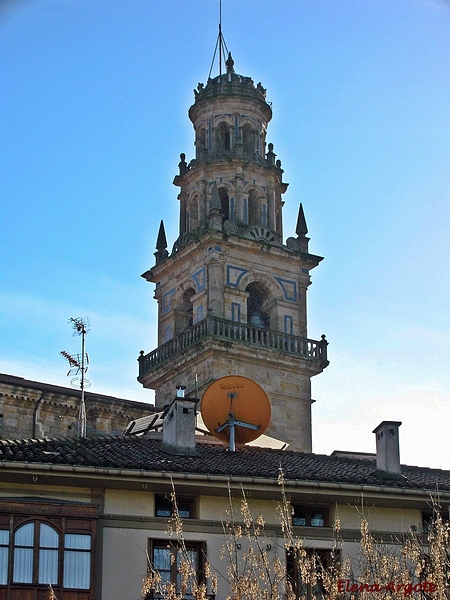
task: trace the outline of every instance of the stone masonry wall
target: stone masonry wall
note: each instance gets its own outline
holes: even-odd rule
[[[78,435],[78,417],[80,402],[80,392],[72,389],[28,380],[18,377],[0,374],[0,439],[57,438],[73,437]],[[130,421],[147,415],[155,411],[153,405],[91,393],[85,393],[85,400],[87,419],[87,435],[121,434]]]

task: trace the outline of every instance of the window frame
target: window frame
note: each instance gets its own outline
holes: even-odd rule
[[[292,587],[292,591],[296,599],[305,598],[309,600],[315,599],[320,600],[324,598],[324,588],[321,579],[318,579],[316,585],[306,584],[301,581],[301,569],[298,568],[298,563],[292,553],[287,548],[286,553],[286,582]],[[333,554],[337,555],[335,556],[334,561],[340,562],[341,558],[341,551],[329,548],[305,548],[309,560],[314,555],[318,557],[325,569],[329,569],[333,562]]]
[[[321,528],[329,526],[329,508],[322,506],[310,506],[292,503],[292,516],[291,518],[293,527],[308,527]],[[317,519],[316,515],[322,515],[322,524],[314,523]],[[300,514],[305,519],[305,523],[298,522],[301,518]]]
[[[168,571],[170,576],[169,583],[177,585],[177,594],[179,593],[178,582],[179,573],[178,566],[178,560],[185,552],[189,552],[193,550],[197,552],[197,558],[196,573],[197,583],[201,584],[206,583],[205,571],[206,555],[206,542],[197,540],[183,540],[182,542],[160,538],[149,538],[147,542],[148,572],[160,571],[155,565],[155,549],[167,550],[174,558],[169,558],[169,567]],[[145,600],[160,599],[165,595],[153,592],[146,593]],[[193,594],[186,594],[185,598],[192,599]]]
[[[160,518],[170,519],[174,517],[174,503],[169,494],[155,494],[154,499],[154,511],[155,517]],[[176,503],[179,517],[183,519],[193,519],[197,518],[196,503],[196,499],[192,497],[177,496]]]
[[[96,538],[96,521],[98,517],[98,506],[56,501],[47,503],[40,501],[8,501],[0,501],[0,530],[8,532],[8,544],[1,544],[1,548],[8,548],[3,554],[3,573],[6,567],[7,578],[0,583],[0,597],[16,597],[19,592],[26,596],[40,597],[44,590],[48,590],[50,583],[57,597],[62,598],[68,594],[72,600],[94,600],[94,577]],[[78,549],[66,548],[66,535],[89,536],[91,549],[82,549],[83,553],[89,552],[89,559],[82,561],[87,567],[87,571],[82,571],[83,581],[79,580],[75,584],[83,583],[89,587],[71,587],[63,585],[67,562],[67,550],[78,552]],[[23,567],[26,581],[17,581],[20,577],[20,571],[15,571],[17,556],[16,550],[23,547],[32,550],[31,567]],[[33,545],[28,544],[24,545],[17,543],[16,534],[24,527],[33,523]],[[51,581],[43,581],[43,572],[39,566],[45,559],[45,551],[56,552],[56,556],[51,557]],[[58,537],[55,546],[55,538],[45,527],[50,527]],[[29,575],[31,570],[31,582]]]

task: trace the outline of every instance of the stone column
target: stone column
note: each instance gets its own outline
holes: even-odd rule
[[[180,235],[186,231],[186,195],[183,191],[178,195],[178,199],[180,200],[180,212],[179,231]]]
[[[208,284],[208,313],[223,318],[224,316],[224,262],[218,259],[213,259],[207,264]]]
[[[273,184],[270,184],[267,189],[268,214],[268,228],[273,231],[276,231],[275,207],[275,192]]]
[[[236,216],[236,220],[240,222],[244,222],[244,208],[243,197],[244,179],[242,171],[242,167],[238,167],[235,178],[235,196]]]
[[[199,192],[199,196],[200,200],[199,205],[199,224],[205,224],[207,219],[208,210],[207,203],[207,184],[206,180],[202,179],[198,181]]]

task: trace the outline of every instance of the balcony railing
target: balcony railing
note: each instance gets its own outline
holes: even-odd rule
[[[247,324],[235,322],[212,316],[208,317],[187,329],[176,337],[170,340],[146,355],[142,350],[138,359],[139,365],[139,381],[143,378],[145,374],[162,365],[167,361],[197,344],[207,338],[214,338],[219,340],[243,342],[252,347],[259,347],[305,358],[315,361],[322,367],[327,366],[327,342],[324,336],[318,341],[252,326]]]

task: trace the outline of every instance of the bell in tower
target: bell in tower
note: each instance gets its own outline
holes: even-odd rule
[[[308,252],[307,226],[301,204],[294,236],[283,241],[282,197],[289,185],[283,181],[283,171],[272,144],[266,145],[267,128],[273,112],[266,100],[266,89],[234,71],[234,60],[229,53],[226,63],[226,72],[199,85],[194,92],[195,100],[188,113],[195,133],[195,157],[187,164],[185,154],[180,154],[179,171],[173,182],[179,189],[179,234],[169,253],[164,228],[161,222],[157,239],[156,264],[142,276],[155,285],[155,297],[158,302],[158,347],[147,355],[142,351],[139,360],[139,380],[144,386],[156,390],[156,407],[161,408],[170,401],[177,385],[187,386],[187,394],[202,394],[213,381],[226,375],[240,375],[256,381],[269,396],[272,407],[272,419],[267,433],[300,451],[311,452],[311,377],[320,373],[327,365],[327,343],[324,337],[318,342],[307,338],[306,292],[310,282],[310,272],[323,259]]]

